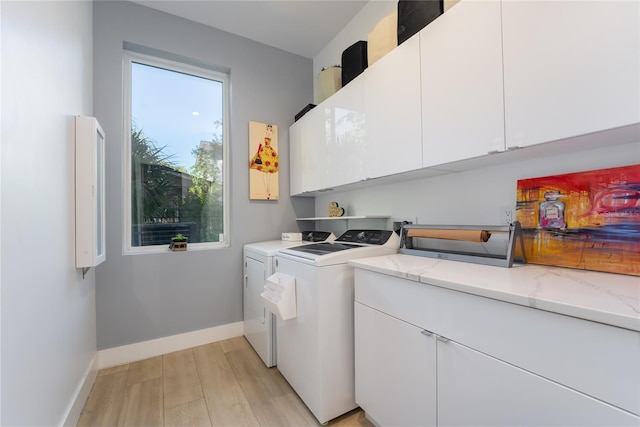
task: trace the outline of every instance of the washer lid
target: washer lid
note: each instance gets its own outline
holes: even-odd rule
[[[339,243],[323,242],[321,243],[314,243],[296,247],[290,248],[291,250],[304,253],[312,254],[320,256],[341,251],[356,248],[362,245]]]

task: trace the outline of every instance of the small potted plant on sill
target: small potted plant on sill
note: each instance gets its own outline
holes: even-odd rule
[[[178,251],[186,251],[187,249],[187,242],[188,238],[183,235],[184,234],[178,233],[177,235],[171,238],[171,243],[169,247],[170,250],[175,252]]]

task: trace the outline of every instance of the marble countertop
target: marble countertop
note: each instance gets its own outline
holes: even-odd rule
[[[640,331],[640,277],[587,271],[530,264],[516,264],[511,268],[498,267],[402,254],[391,255],[353,260],[348,263],[354,267],[415,281],[566,315],[638,331]]]

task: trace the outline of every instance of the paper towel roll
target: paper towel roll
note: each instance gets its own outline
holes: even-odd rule
[[[407,237],[435,238],[439,239],[468,241],[473,242],[487,242],[492,234],[486,230],[476,230],[434,229],[427,229],[409,228],[407,231]]]

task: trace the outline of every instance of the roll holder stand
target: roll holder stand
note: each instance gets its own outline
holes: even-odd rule
[[[520,222],[516,221],[507,226],[445,225],[403,224],[400,234],[400,244],[399,253],[447,260],[467,262],[511,268],[514,262],[526,263],[522,230]],[[469,230],[488,231],[492,233],[508,233],[508,241],[505,254],[487,253],[482,243],[467,242],[472,249],[477,249],[477,251],[452,251],[440,249],[428,248],[429,240],[445,240],[432,238],[422,238],[421,243],[428,243],[416,246],[414,240],[420,237],[408,237],[408,231],[412,229],[457,230]],[[516,256],[516,249],[519,249],[520,254]]]

